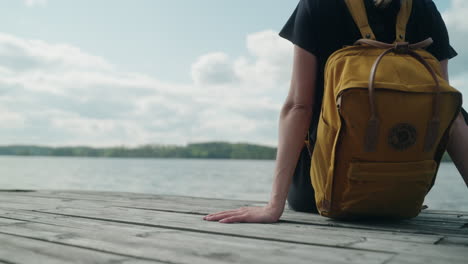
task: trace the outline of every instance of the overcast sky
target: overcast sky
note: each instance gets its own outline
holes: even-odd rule
[[[0,12],[0,144],[81,145],[103,146],[116,145],[132,146],[150,143],[171,144],[218,140],[233,142],[247,142],[276,145],[278,113],[288,89],[292,58],[292,45],[276,35],[297,5],[298,0],[125,0],[0,0],[2,8]],[[451,83],[466,94],[468,82],[468,51],[462,48],[468,46],[468,0],[435,0],[446,21],[453,45],[460,55],[450,62]]]

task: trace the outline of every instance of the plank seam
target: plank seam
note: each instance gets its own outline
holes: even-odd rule
[[[398,232],[396,233],[412,234],[433,235],[438,236],[443,235],[440,233],[446,233],[447,233],[451,235],[453,234],[451,232],[444,232],[438,233],[421,231],[413,232],[410,230],[401,230],[403,229],[395,230],[391,230],[376,228],[367,228],[355,226],[350,227],[342,226],[337,225],[332,223],[327,224],[309,223],[297,221],[289,220],[280,220],[280,222],[295,224],[310,225],[314,225],[330,227],[339,228],[350,228],[362,230],[367,230],[383,232],[389,233],[393,233]],[[445,231],[449,231],[447,230],[442,230]],[[454,230],[452,231],[455,232]]]
[[[20,221],[22,222],[8,224],[4,225],[0,225],[0,227],[3,226],[16,225],[32,223],[48,225],[52,226],[63,227],[63,225],[53,224],[54,223],[43,222],[35,220],[27,219],[16,218],[10,217],[0,216],[0,218],[12,220]]]
[[[187,214],[194,215],[198,215],[202,216],[207,214],[203,213],[189,211],[185,211],[164,209],[148,208],[145,208],[129,206],[122,206],[114,205],[110,207],[114,207],[130,209],[134,209],[148,211],[166,212],[171,213]]]
[[[442,237],[436,241],[435,240],[434,245],[437,245],[443,241],[447,236],[444,236]]]
[[[0,218],[11,220],[19,221],[26,222],[31,222],[28,220],[23,220],[15,218],[3,216],[0,216]]]
[[[5,264],[19,264],[14,262],[13,262],[2,259],[0,259],[0,263]]]
[[[367,238],[365,237],[361,237],[361,238],[355,241],[351,241],[353,242],[339,244],[340,246],[347,247],[355,245],[361,243],[367,242]]]
[[[397,255],[398,257],[398,254],[396,254],[390,257],[390,258],[381,263],[382,264],[387,264],[391,262]]]

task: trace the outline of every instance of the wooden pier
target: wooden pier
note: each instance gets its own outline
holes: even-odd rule
[[[397,222],[362,222],[358,223],[335,221],[313,214],[297,213],[287,209],[278,224],[222,224],[202,220],[202,216],[213,212],[245,206],[261,206],[264,202],[213,199],[173,196],[102,192],[54,191],[0,191],[0,263],[191,263],[285,263],[289,264],[308,263],[377,263],[381,264],[402,263],[468,263],[468,212],[425,210],[418,218]]]

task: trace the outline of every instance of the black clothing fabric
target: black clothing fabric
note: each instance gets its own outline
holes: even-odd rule
[[[464,118],[467,125],[468,125],[468,114],[465,109],[464,110],[462,107],[461,112]]]
[[[324,85],[324,70],[327,59],[334,52],[347,45],[351,45],[357,40],[361,38],[361,34],[352,17],[344,0],[301,0],[295,10],[280,32],[279,35],[316,56],[318,60],[318,68],[313,115],[310,128],[310,145],[314,146],[316,138],[316,132],[321,108]],[[427,50],[439,60],[451,59],[457,55],[456,51],[450,46],[448,33],[444,21],[432,0],[413,0],[413,6],[406,30],[406,42],[415,43],[431,37],[434,42]],[[316,212],[314,194],[309,175],[310,161],[309,153],[303,150],[292,182],[288,196],[288,203],[291,208],[298,211]],[[396,20],[400,7],[400,1],[394,0],[386,9],[381,9],[374,6],[373,0],[364,0],[369,23],[378,41],[393,43],[396,38]],[[463,110],[464,116],[468,124],[468,114]],[[302,158],[309,159],[309,164],[300,160]],[[305,173],[297,173],[302,169]],[[308,158],[302,156],[308,154]]]
[[[312,186],[311,181],[310,174],[311,158],[309,153],[307,147],[304,146],[301,152],[300,157],[296,166],[293,179],[289,189],[287,200],[290,208],[296,211],[314,213],[318,213],[315,201],[315,192]]]
[[[289,40],[295,44],[317,56],[324,61],[335,51],[346,45],[351,45],[361,37],[360,31],[355,24],[344,0],[301,0],[291,16],[278,35]],[[415,43],[431,37],[435,42],[427,50],[440,60],[454,58],[457,54],[450,45],[447,30],[441,15],[432,0],[413,0],[413,8],[407,26],[407,42]],[[364,0],[370,26],[379,41],[391,43],[396,39],[396,18],[400,8],[400,1],[394,0],[389,7],[383,9],[375,7],[372,0]]]

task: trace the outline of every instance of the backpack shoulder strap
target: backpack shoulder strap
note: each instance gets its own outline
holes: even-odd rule
[[[412,12],[413,2],[413,0],[401,0],[401,7],[397,18],[396,31],[396,42],[404,42],[406,39],[406,29],[410,16]]]
[[[345,0],[347,6],[353,18],[361,33],[363,39],[364,38],[369,39],[376,40],[375,36],[368,22],[368,20],[365,6],[363,0]]]
[[[347,6],[353,18],[361,33],[362,38],[376,40],[376,38],[369,24],[365,7],[364,0],[345,0]],[[406,27],[410,17],[412,10],[413,0],[401,0],[401,5],[400,10],[398,14],[396,28],[396,42],[404,42],[406,38]]]

